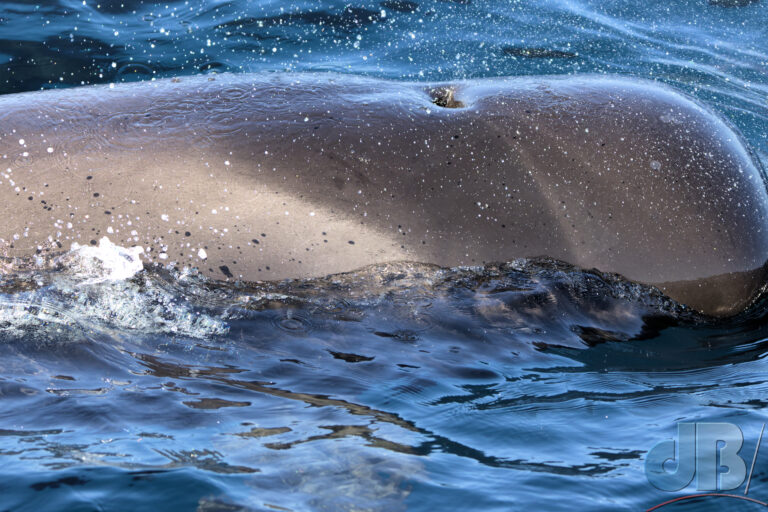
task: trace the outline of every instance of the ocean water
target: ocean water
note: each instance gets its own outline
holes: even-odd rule
[[[764,299],[736,318],[715,321],[698,315],[649,288],[546,259],[456,270],[397,262],[321,279],[252,285],[217,283],[189,271],[145,269],[106,246],[67,253],[55,269],[17,271],[0,275],[0,510],[145,511],[643,510],[699,492],[695,483],[675,493],[658,489],[646,478],[645,457],[659,442],[678,438],[678,422],[733,424],[740,429],[748,478],[725,496],[697,497],[663,505],[662,510],[753,510],[768,500],[768,448],[758,450],[768,402],[768,305]],[[0,93],[219,72],[332,71],[393,79],[428,80],[514,75],[609,73],[658,80],[694,96],[722,114],[742,133],[759,160],[768,165],[768,8],[763,1],[738,0],[493,2],[480,0],[351,2],[62,0],[17,0],[0,4]]]

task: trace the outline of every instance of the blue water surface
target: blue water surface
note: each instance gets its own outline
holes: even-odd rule
[[[764,302],[731,321],[715,321],[700,317],[641,285],[543,260],[453,271],[403,264],[369,268],[350,275],[311,281],[254,286],[217,284],[196,276],[149,269],[123,282],[95,283],[69,269],[0,275],[0,510],[40,511],[439,510],[641,510],[697,492],[696,483],[676,493],[655,489],[645,477],[645,456],[656,443],[677,436],[677,422],[731,422],[745,434],[741,456],[753,467],[748,497],[768,502],[768,449],[753,454],[766,418],[768,331]],[[610,73],[663,81],[697,98],[730,120],[764,164],[768,164],[768,12],[765,2],[744,0],[491,2],[487,0],[347,2],[75,0],[17,0],[0,4],[0,93],[219,72],[330,71],[420,81],[511,75]],[[677,501],[662,510],[753,510],[762,506],[735,498],[711,497]],[[747,483],[729,493],[744,497]]]

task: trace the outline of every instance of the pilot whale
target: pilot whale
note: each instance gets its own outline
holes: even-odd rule
[[[652,82],[602,76],[499,78],[441,83],[411,83],[333,74],[270,73],[204,76],[0,96],[0,250],[6,259],[40,257],[69,249],[74,244],[96,244],[103,236],[124,247],[142,247],[147,262],[197,268],[216,279],[267,280],[310,277],[350,271],[376,262],[415,261],[443,266],[474,265],[542,255],[658,287],[667,295],[701,312],[721,316],[736,314],[752,302],[764,284],[768,237],[765,227],[768,199],[761,172],[737,133],[711,111],[686,96]]]

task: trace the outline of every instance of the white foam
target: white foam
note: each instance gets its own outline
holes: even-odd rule
[[[99,246],[83,246],[76,242],[72,244],[69,256],[76,258],[72,262],[72,267],[81,277],[87,277],[85,284],[90,284],[109,281],[127,280],[143,270],[143,264],[140,257],[145,251],[142,247],[125,248],[112,243],[107,236],[99,240]]]

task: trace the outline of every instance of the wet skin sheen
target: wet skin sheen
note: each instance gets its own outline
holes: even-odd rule
[[[145,247],[147,261],[196,267],[217,279],[271,280],[347,272],[372,263],[407,260],[452,267],[543,255],[661,287],[671,297],[709,314],[732,315],[747,306],[763,283],[768,237],[764,228],[768,199],[760,172],[737,134],[711,112],[676,92],[648,82],[600,77],[492,79],[441,84],[406,83],[336,75],[262,74],[190,78],[0,96],[0,246],[8,259],[68,250],[72,243],[91,244],[106,236],[117,245]]]

